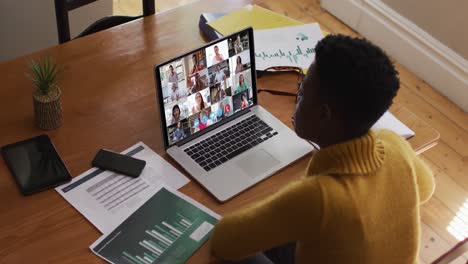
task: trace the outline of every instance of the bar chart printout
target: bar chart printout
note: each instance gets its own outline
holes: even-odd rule
[[[138,264],[165,263],[184,263],[208,238],[219,217],[218,215],[182,194],[163,187],[150,199],[113,231],[97,240],[90,248],[96,254],[111,263]]]

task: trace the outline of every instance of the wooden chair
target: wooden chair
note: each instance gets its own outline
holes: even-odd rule
[[[450,250],[446,253],[431,263],[432,264],[449,264],[454,260],[461,256],[462,255],[466,252],[468,252],[468,238],[465,238],[464,240],[460,242],[456,245]],[[468,260],[466,263],[468,264]]]
[[[61,44],[70,40],[70,30],[69,23],[68,12],[75,9],[91,3],[98,0],[55,0],[55,8],[59,43]],[[143,15],[137,16],[111,16],[105,17],[97,21],[84,30],[81,34],[80,34],[75,38],[78,38],[104,30],[145,16],[152,15],[155,13],[155,0],[142,0],[143,10]]]

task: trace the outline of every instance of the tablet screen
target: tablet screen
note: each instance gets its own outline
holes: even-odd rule
[[[70,180],[71,176],[57,152],[55,148],[47,135],[43,135],[26,140],[2,147],[2,154],[6,162],[22,193],[26,195],[53,187]]]

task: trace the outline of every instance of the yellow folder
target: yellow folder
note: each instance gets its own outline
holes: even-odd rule
[[[293,19],[256,5],[247,5],[224,16],[218,19],[207,22],[210,26],[223,35],[227,35],[229,34],[250,26],[254,29],[267,29],[279,27],[301,25],[304,23]]]

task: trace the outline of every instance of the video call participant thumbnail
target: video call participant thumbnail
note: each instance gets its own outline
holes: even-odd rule
[[[196,93],[190,97],[190,102],[188,103],[192,104],[191,113],[194,114],[199,112],[208,107],[210,104],[207,99],[208,99],[209,95],[209,89],[206,89],[202,91]]]
[[[165,109],[166,125],[169,126],[173,125],[179,121],[180,121],[186,118],[189,114],[189,110],[187,107],[187,102],[183,103],[179,102],[175,103],[165,105]]]
[[[214,45],[207,47],[205,50],[207,61],[208,67],[210,67],[219,63],[229,58],[229,56],[227,40],[225,40]]]
[[[216,44],[214,47],[214,58],[213,56],[212,64],[215,64],[223,61],[224,60],[224,56],[220,53],[219,52],[219,48]]]
[[[235,90],[235,94],[237,94],[244,91],[248,90],[250,88],[250,84],[248,84],[248,81],[247,81],[244,73],[242,73],[237,76],[237,86]]]
[[[208,72],[210,80],[210,85],[214,85],[215,84],[223,81],[230,77],[230,73],[229,60],[226,60],[213,66],[208,68]]]
[[[225,97],[225,93],[223,89],[221,89],[221,84],[219,83],[211,87],[210,88],[211,104],[215,104],[216,103],[222,99],[222,96]]]
[[[253,101],[249,100],[249,95],[248,90],[246,90],[237,94],[232,97],[233,102],[234,112],[236,112],[246,108],[253,103],[251,102]]]
[[[170,83],[177,83],[178,81],[178,76],[174,69],[173,65],[169,65],[169,69],[168,80]]]
[[[217,120],[215,116],[211,111],[211,107],[209,107],[189,117],[190,126],[192,134],[202,130],[211,125]]]
[[[220,102],[211,106],[211,108],[213,112],[216,116],[217,121],[218,121],[222,120],[225,116],[225,105],[224,100],[221,100]],[[228,111],[230,108],[227,108]],[[229,111],[228,112],[227,114],[229,115]]]
[[[199,51],[195,53],[194,53],[190,56],[191,60],[189,67],[190,69],[190,74],[192,75],[206,68],[205,55],[204,51]]]
[[[250,60],[250,54],[248,50],[247,50],[230,58],[230,67],[234,74],[238,74],[248,69],[250,69],[251,65]]]
[[[233,114],[233,101],[231,96],[227,97],[222,101],[223,105],[223,110],[224,116],[229,116]]]
[[[168,83],[168,88],[169,86],[171,90],[170,97],[172,101],[177,101],[185,99],[187,97],[187,93],[186,89],[179,87],[181,86],[176,84],[178,83]]]
[[[207,75],[207,69],[197,72],[188,78],[187,79],[187,86],[188,92],[189,94],[193,94],[207,88],[208,84]]]
[[[249,45],[248,41],[248,37],[247,33],[242,33],[244,34],[238,34],[228,39],[229,56],[231,57],[244,51],[248,49]]]
[[[180,121],[181,117],[181,110],[178,104],[175,104],[172,109],[172,113],[170,123],[171,125],[176,123]]]
[[[169,142],[174,143],[183,139],[189,136],[190,134],[190,128],[187,119],[184,119],[168,127],[168,132]]]

